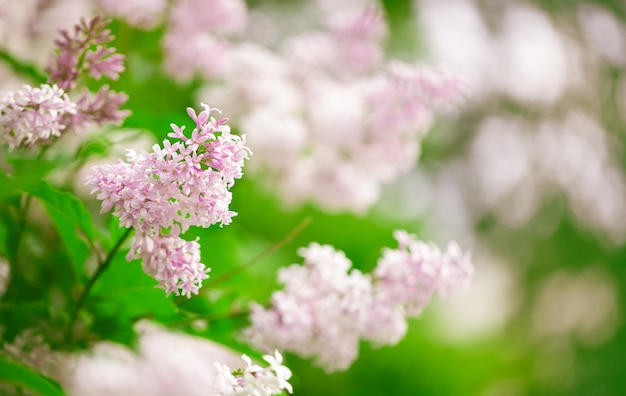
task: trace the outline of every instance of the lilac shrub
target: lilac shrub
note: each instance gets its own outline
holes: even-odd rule
[[[8,214],[18,213],[19,233],[26,229],[30,198],[42,199],[68,251],[76,276],[65,301],[70,312],[57,321],[64,327],[51,338],[64,348],[90,343],[100,314],[89,295],[101,275],[110,268],[127,238],[135,231],[125,261],[140,260],[143,271],[155,280],[166,296],[197,296],[211,269],[202,262],[200,241],[184,239],[191,227],[227,226],[238,213],[231,210],[232,189],[255,150],[254,172],[290,206],[311,202],[326,212],[346,211],[364,214],[379,198],[382,187],[412,169],[420,153],[420,143],[439,112],[453,109],[466,97],[466,86],[460,78],[425,66],[386,59],[384,47],[387,29],[381,10],[373,5],[320,21],[321,30],[299,33],[270,49],[245,36],[249,13],[243,0],[174,0],[97,0],[97,7],[141,29],[152,29],[162,22],[163,69],[178,82],[189,82],[196,76],[209,80],[201,95],[230,112],[242,133],[231,133],[230,121],[218,109],[202,103],[202,111],[186,108],[194,129],[185,133],[186,126],[173,124],[167,138],[145,151],[127,150],[125,160],[94,166],[85,183],[100,204],[100,213],[111,213],[127,231],[107,254],[100,249],[107,244],[78,198],[46,181],[8,194],[23,194]],[[243,336],[254,348],[272,354],[262,357],[270,366],[262,369],[244,354],[245,367],[234,370],[216,363],[217,379],[214,387],[219,395],[269,395],[292,392],[291,372],[283,363],[281,351],[309,358],[329,372],[347,370],[357,358],[362,340],[378,346],[397,344],[407,333],[407,319],[417,317],[433,297],[443,298],[468,288],[474,270],[469,255],[453,242],[444,250],[403,231],[396,231],[397,249],[384,249],[374,270],[366,274],[355,268],[342,251],[313,242],[297,251],[305,263],[279,269],[278,280],[284,287],[274,292],[266,305],[252,303]],[[125,70],[125,57],[109,45],[114,38],[107,26],[110,21],[100,16],[82,20],[71,30],[61,29],[47,70],[48,83],[0,94],[0,142],[12,150],[49,145],[69,130],[82,131],[92,124],[122,125],[130,111],[121,109],[129,96],[102,83],[95,93],[82,86],[87,78],[117,80]],[[186,309],[180,299],[165,300],[181,325],[211,320]],[[73,170],[80,168],[91,152],[101,150],[96,141],[74,157]],[[85,265],[93,258],[98,264],[87,278]],[[249,266],[244,264],[223,276],[227,277]],[[109,298],[104,292],[94,300]]]

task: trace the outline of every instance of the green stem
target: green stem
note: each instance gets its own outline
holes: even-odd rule
[[[71,343],[73,336],[74,326],[79,313],[83,307],[91,290],[98,279],[110,266],[114,257],[117,253],[126,239],[128,238],[132,231],[132,228],[128,228],[122,236],[118,240],[113,248],[109,252],[105,259],[98,266],[97,270],[89,280],[79,298],[71,317],[67,334],[67,341]]]
[[[0,48],[0,59],[7,63],[15,72],[23,75],[28,77],[38,84],[44,84],[47,80],[47,76],[40,72],[37,68],[18,59],[13,56],[5,50]]]
[[[20,209],[17,228],[14,242],[15,248],[13,260],[17,267],[17,263],[19,254],[19,250],[21,243],[21,238],[23,234],[26,227],[26,219],[31,203],[33,197],[29,194],[25,193],[24,203]]]
[[[255,256],[247,262],[218,277],[210,279],[204,286],[214,286],[227,280],[252,266],[261,260],[277,251],[290,242],[312,222],[312,216],[308,216],[298,224],[289,234],[276,244],[270,246]]]

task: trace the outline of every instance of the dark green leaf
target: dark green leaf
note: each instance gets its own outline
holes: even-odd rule
[[[77,232],[75,224],[62,212],[55,207],[47,203],[43,203],[49,215],[56,227],[65,245],[68,254],[71,260],[77,277],[82,281],[86,280],[84,265],[89,255],[89,249],[83,238],[81,238]]]
[[[95,233],[91,215],[79,200],[69,193],[56,190],[44,181],[40,182],[25,189],[27,192],[41,200],[57,229],[67,249],[68,254],[73,264],[77,277],[82,280],[85,280],[84,265],[89,253],[88,245],[83,238],[83,236],[93,241]],[[78,233],[79,229],[82,234],[82,236]]]
[[[21,365],[4,360],[0,360],[0,382],[14,385],[35,392],[39,395],[48,396],[63,396],[65,394],[59,385],[50,379],[32,370]]]
[[[134,339],[128,334],[134,334],[133,327],[134,322],[141,318],[149,318],[159,321],[165,321],[177,316],[178,309],[173,302],[173,297],[166,298],[164,291],[155,287],[156,281],[144,273],[139,261],[126,262],[125,257],[128,250],[118,252],[110,266],[97,281],[92,291],[90,300],[86,304],[88,309],[98,318],[93,325],[93,330],[104,338],[125,343],[130,342]]]

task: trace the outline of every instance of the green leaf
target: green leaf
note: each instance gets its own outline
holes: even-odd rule
[[[0,200],[4,201],[8,197],[19,190],[20,186],[15,178],[0,171]]]
[[[79,200],[69,193],[57,190],[44,181],[42,181],[25,189],[30,194],[40,199],[49,214],[51,219],[57,228],[74,266],[77,275],[81,280],[85,280],[84,268],[84,264],[89,254],[89,249],[84,239],[78,234],[77,230],[81,231],[84,237],[91,241],[95,240],[95,230],[91,215]]]
[[[173,297],[166,298],[164,291],[155,287],[155,280],[143,272],[139,261],[126,262],[125,257],[128,250],[118,252],[110,266],[97,281],[92,289],[91,296],[86,305],[90,312],[94,313],[96,318],[93,325],[93,330],[103,338],[127,344],[134,339],[129,335],[134,334],[133,323],[140,318],[149,318],[159,321],[166,321],[178,316],[178,309],[173,301]]]
[[[95,137],[80,146],[76,155],[77,159],[86,159],[93,155],[103,155],[107,153],[112,144],[106,137],[100,135],[96,135]]]
[[[81,202],[71,194],[57,190],[44,181],[40,182],[25,189],[25,191],[38,198],[48,205],[58,210],[69,221],[82,231],[85,236],[91,240],[95,238],[95,231],[91,215]]]
[[[55,225],[66,247],[67,252],[72,262],[77,278],[83,282],[86,280],[85,268],[84,265],[89,255],[89,248],[85,242],[76,231],[76,227],[74,223],[65,216],[64,212],[62,212],[55,207],[49,204],[44,202],[44,205],[51,219]]]
[[[111,216],[109,226],[109,232],[111,243],[112,247],[118,239],[119,240],[123,236],[125,232],[127,232],[128,228],[120,226],[119,218],[115,216]]]
[[[0,256],[6,256],[7,254],[7,242],[8,232],[7,227],[4,223],[4,222],[0,220]]]
[[[63,396],[65,394],[59,385],[52,380],[32,370],[21,365],[0,359],[0,382],[14,385],[35,392],[40,395],[47,396]]]
[[[40,183],[43,178],[53,170],[58,169],[68,164],[72,159],[65,154],[60,154],[51,159],[41,159],[37,160],[30,158],[24,158],[12,153],[7,155],[6,161],[13,167],[13,172],[8,173],[0,171],[0,200],[4,200],[11,195],[20,191],[29,189]]]

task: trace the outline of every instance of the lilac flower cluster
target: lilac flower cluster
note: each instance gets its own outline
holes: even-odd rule
[[[50,75],[49,82],[55,82],[64,90],[75,88],[77,79],[86,71],[92,78],[99,79],[103,76],[114,80],[119,78],[119,73],[124,72],[124,56],[115,52],[115,48],[103,46],[115,38],[106,27],[109,21],[101,17],[97,16],[87,21],[83,19],[74,27],[73,34],[64,29],[59,30],[61,38],[54,40],[57,50],[46,70]]]
[[[55,85],[45,85],[35,88],[25,84],[21,90],[7,92],[0,94],[0,144],[8,144],[10,150],[20,147],[31,147],[40,142],[49,140],[53,137],[59,137],[68,125],[68,120],[77,113],[77,105],[71,101],[63,90]]]
[[[120,72],[124,71],[123,55],[115,54],[115,49],[103,46],[114,38],[105,27],[109,22],[99,17],[95,17],[89,21],[82,20],[74,29],[74,34],[70,35],[66,30],[60,30],[61,38],[56,40],[57,51],[47,69],[50,74],[49,83],[54,85],[43,84],[39,87],[23,86],[21,90],[0,94],[0,143],[8,143],[10,151],[17,147],[30,148],[39,143],[50,143],[52,137],[59,137],[67,130],[80,128],[89,123],[112,123],[118,125],[129,115],[129,111],[119,109],[127,100],[127,94],[114,92],[105,84],[95,95],[85,88],[79,98],[73,102],[66,92],[76,87],[77,80],[84,72],[97,79],[103,76],[112,79],[117,79]]]
[[[61,38],[55,40],[56,50],[46,70],[50,73],[49,82],[54,82],[66,91],[75,88],[79,77],[86,75],[98,80],[104,77],[115,81],[125,69],[124,62],[124,55],[116,53],[115,48],[105,46],[115,38],[106,27],[110,21],[98,16],[87,21],[83,19],[74,27],[73,34],[64,29],[60,30]],[[129,99],[126,94],[112,91],[107,85],[103,85],[95,95],[84,88],[80,97],[77,101],[77,111],[71,121],[74,126],[79,127],[92,122],[100,124],[107,122],[119,125],[130,113],[119,108]]]
[[[414,166],[420,152],[420,141],[431,126],[436,112],[449,110],[465,98],[466,86],[458,77],[417,64],[384,60],[384,39],[387,28],[380,10],[373,6],[327,17],[325,30],[303,33],[289,39],[276,53],[249,42],[231,46],[222,83],[207,85],[201,98],[224,107],[240,109],[237,119],[242,130],[248,135],[251,148],[255,151],[255,160],[250,164],[255,172],[263,172],[270,188],[278,191],[285,202],[291,206],[311,201],[324,210],[363,213],[377,201],[383,184],[391,182]],[[283,127],[277,127],[266,120],[277,118],[283,120]],[[278,159],[275,152],[284,153]]]
[[[262,350],[278,349],[292,352],[306,358],[313,358],[315,362],[329,372],[347,369],[357,357],[360,340],[366,340],[378,345],[394,345],[402,339],[407,329],[406,318],[418,316],[433,295],[444,297],[467,288],[474,270],[468,253],[464,253],[453,242],[444,253],[437,246],[418,241],[415,236],[402,231],[395,231],[394,236],[399,243],[398,249],[385,249],[373,274],[364,274],[356,269],[350,270],[351,263],[342,252],[336,250],[331,246],[313,243],[298,252],[304,259],[304,265],[294,265],[280,270],[278,278],[284,289],[273,293],[269,309],[254,303],[251,307],[251,325],[244,330],[244,337],[253,345]]]
[[[217,372],[214,390],[218,396],[242,396],[247,395],[266,396],[282,394],[285,389],[291,394],[293,391],[292,386],[288,381],[292,375],[291,371],[286,366],[282,365],[282,356],[278,351],[274,351],[274,355],[264,355],[263,358],[271,365],[266,368],[253,364],[250,358],[244,354],[241,358],[247,363],[246,367],[233,371],[226,365],[219,363],[215,363]]]
[[[117,164],[96,166],[86,183],[102,202],[101,212],[106,212],[112,209],[115,216],[119,217],[121,226],[135,228],[135,242],[126,259],[142,259],[144,271],[155,278],[168,295],[173,292],[178,295],[180,289],[183,295],[197,294],[203,279],[208,278],[204,264],[200,263],[200,247],[197,241],[185,241],[180,236],[192,226],[207,227],[217,223],[228,224],[236,213],[228,209],[232,196],[229,189],[242,174],[242,168],[250,153],[245,144],[245,136],[241,137],[231,134],[226,118],[216,119],[211,116],[212,111],[220,111],[203,104],[204,110],[198,114],[191,108],[186,109],[195,124],[190,138],[184,135],[185,126],[171,125],[173,131],[167,137],[179,140],[173,143],[166,139],[162,146],[154,145],[151,153],[143,151],[139,153],[129,150],[126,162],[121,161]]]

